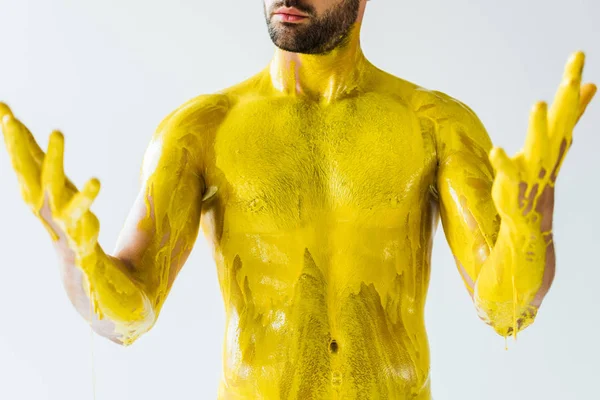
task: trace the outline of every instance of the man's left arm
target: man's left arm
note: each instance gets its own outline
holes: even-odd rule
[[[513,157],[508,157],[502,148],[493,147],[485,129],[475,114],[465,105],[448,97],[442,99],[443,104],[431,109],[422,108],[434,124],[438,155],[437,188],[444,231],[466,286],[472,297],[479,316],[503,336],[516,333],[532,323],[554,277],[555,257],[552,235],[552,220],[554,204],[554,187],[559,170],[572,141],[572,131],[597,89],[591,84],[580,86],[584,59],[583,53],[576,53],[568,62],[562,82],[550,110],[543,101],[535,105],[531,113],[530,124],[524,148]]]

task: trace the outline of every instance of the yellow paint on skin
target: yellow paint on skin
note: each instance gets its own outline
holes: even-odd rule
[[[535,209],[527,213],[519,202],[519,183],[540,186],[534,204],[549,181],[550,173],[540,178],[540,168],[552,172],[564,133],[568,144],[579,108],[579,88],[565,87],[546,121],[543,107],[536,108],[525,151],[512,160],[496,149],[488,159],[493,146],[481,122],[469,107],[443,93],[427,90],[375,68],[359,51],[339,66],[339,74],[325,79],[317,59],[303,58],[302,76],[278,70],[277,61],[248,80],[213,95],[202,95],[184,104],[162,122],[147,150],[142,170],[142,188],[113,257],[106,255],[96,242],[98,226],[88,208],[97,192],[94,181],[78,196],[66,190],[59,194],[53,207],[56,223],[67,234],[79,266],[86,274],[96,313],[112,320],[127,345],[154,325],[176,276],[192,248],[200,227],[212,247],[227,317],[219,398],[430,399],[430,358],[424,316],[433,238],[440,215],[446,236],[481,317],[504,337],[531,324],[538,309],[530,305],[542,284],[548,243],[543,238],[542,219]],[[18,170],[23,196],[37,213],[40,207],[40,162],[23,169],[18,157],[30,157],[16,139],[14,118],[8,116],[3,123],[8,149]],[[56,168],[47,185],[64,186],[64,178]],[[584,63],[581,53],[570,64]],[[69,218],[62,210],[84,218]]]

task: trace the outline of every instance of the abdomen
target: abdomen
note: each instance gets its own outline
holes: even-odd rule
[[[276,255],[285,247],[289,257],[286,272],[273,275],[273,266],[268,257],[261,259],[251,256],[261,253],[256,248],[236,253],[228,266],[220,265],[229,269],[222,286],[228,312],[228,322],[224,348],[223,398],[308,399],[429,399],[429,350],[423,320],[424,297],[429,273],[429,240],[421,244],[416,238],[428,236],[422,233],[412,236],[413,243],[401,234],[402,230],[380,230],[354,235],[354,241],[336,245],[334,238],[350,237],[342,229],[351,229],[351,224],[336,223],[337,231],[328,231],[328,245],[314,246],[291,234],[285,238],[254,240],[259,248],[269,249]],[[282,282],[277,288],[271,287],[274,281]],[[239,244],[231,247],[238,249],[245,248]]]

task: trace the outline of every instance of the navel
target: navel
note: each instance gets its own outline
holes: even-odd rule
[[[337,341],[334,339],[330,340],[329,349],[332,354],[336,354],[338,351],[339,346],[338,345]]]

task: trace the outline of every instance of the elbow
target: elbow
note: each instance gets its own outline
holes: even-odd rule
[[[113,336],[111,337],[107,337],[110,341],[122,347],[128,347],[132,345],[140,336],[133,337]]]
[[[150,330],[153,325],[152,321],[147,323],[128,324],[126,328],[121,324],[110,323],[112,329],[94,329],[95,333],[122,347],[128,347],[134,344],[142,335]]]
[[[94,333],[118,345],[125,347],[131,346],[135,342],[145,333],[150,329],[153,324],[149,322],[127,323],[129,324],[116,323],[107,319],[100,320],[96,320],[92,327]]]
[[[118,345],[125,347],[125,342],[120,336],[112,335],[105,335],[107,336],[102,336],[104,337],[110,341]]]
[[[495,303],[479,301],[475,301],[475,305],[479,318],[494,329],[497,334],[503,337],[510,336],[522,331],[533,323],[537,315],[538,308],[530,304],[526,306],[516,306],[511,302],[500,303],[496,302]]]
[[[143,320],[131,321],[115,325],[115,332],[119,335],[110,339],[115,343],[124,347],[128,347],[134,344],[139,338],[150,330],[154,325],[156,321],[155,314],[151,313],[147,318]]]
[[[545,296],[549,291],[552,281],[554,273],[554,268],[546,268],[541,286],[533,290],[523,290],[516,295],[510,294],[507,296],[505,292],[501,291],[497,293],[475,289],[472,294],[472,298],[479,318],[492,327],[496,333],[504,337],[514,335],[532,325],[536,318],[539,309]],[[498,295],[503,292],[505,295]],[[485,296],[481,295],[485,292]]]
[[[532,325],[535,320],[544,295],[548,292],[550,280],[553,271],[547,267],[543,281],[539,278],[526,280],[522,279],[525,284],[515,285],[514,279],[488,279],[484,281],[480,279],[476,282],[472,298],[479,318],[492,327],[497,334],[504,337],[514,335]]]
[[[144,301],[144,311],[131,314],[125,314],[121,315],[116,313],[100,313],[95,316],[95,320],[92,327],[95,333],[109,340],[114,343],[124,347],[130,346],[153,327],[156,321],[156,313],[149,301]],[[143,297],[147,300],[146,296]]]

